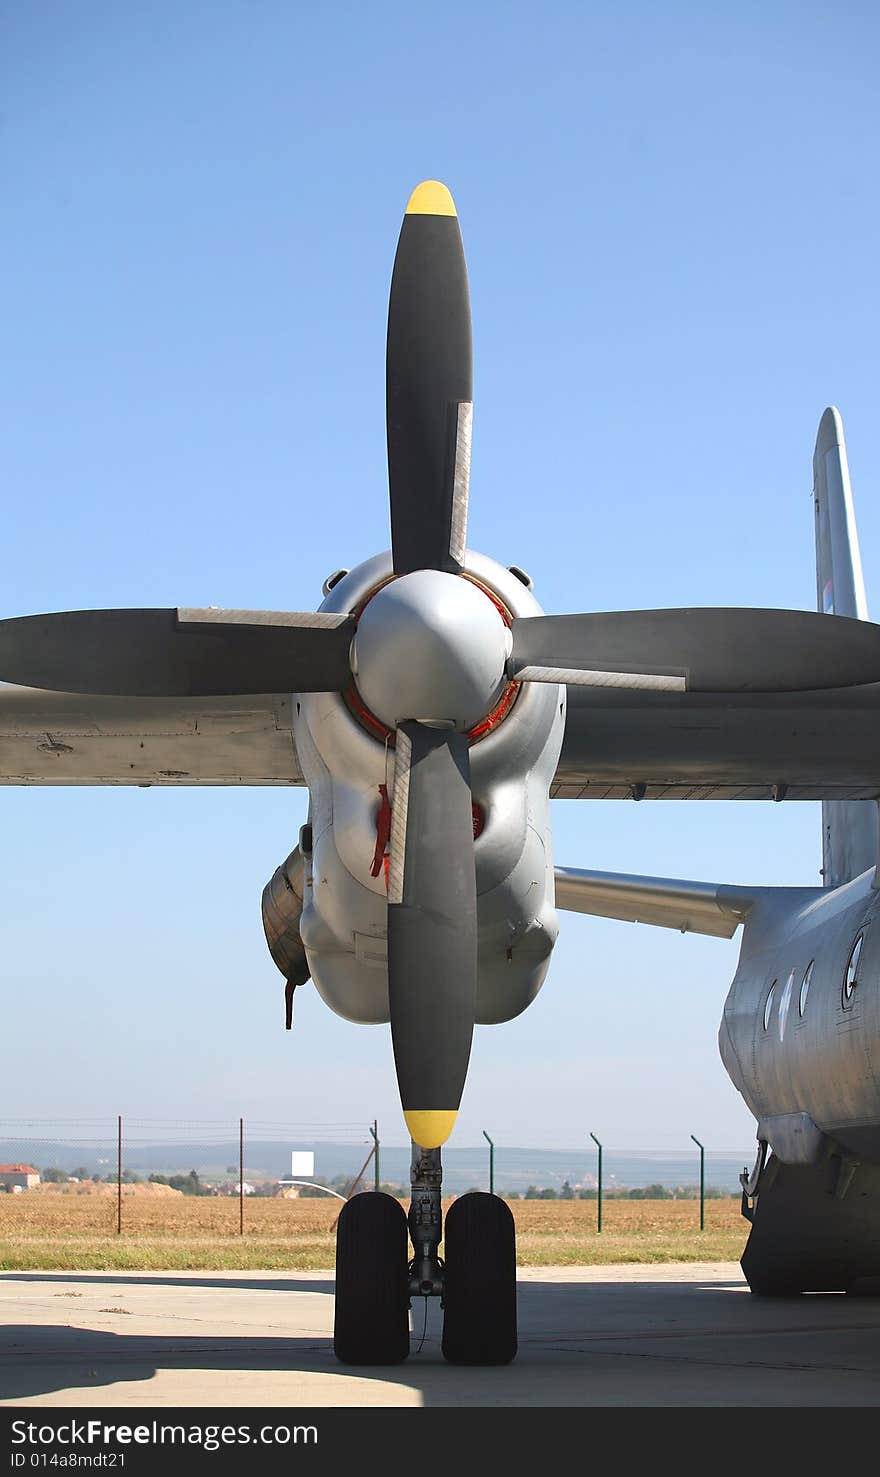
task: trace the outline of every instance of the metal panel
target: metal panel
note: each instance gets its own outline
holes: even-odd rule
[[[570,786],[584,786],[580,798],[684,798],[690,793],[700,798],[871,799],[880,797],[880,745],[876,742],[880,715],[880,683],[832,691],[788,694],[666,694],[569,687],[565,736],[551,794],[571,796]]]
[[[97,784],[142,785],[303,785],[292,732],[292,698],[273,695],[239,698],[136,699],[82,696],[0,684],[0,784],[92,785]]]
[[[561,868],[555,868],[557,906],[565,910],[635,922],[646,923],[721,937],[730,937],[744,920],[761,888],[748,893],[732,887],[697,882]]]

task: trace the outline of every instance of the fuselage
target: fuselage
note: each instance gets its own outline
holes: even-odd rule
[[[297,751],[310,794],[310,854],[304,849],[299,933],[315,988],[335,1012],[355,1022],[389,1021],[387,962],[387,871],[382,854],[382,836],[394,804],[393,732],[367,706],[355,680],[351,692],[299,694],[294,701],[294,729]],[[471,727],[470,760],[475,816],[475,857],[478,911],[477,1023],[501,1022],[515,1017],[531,1002],[543,982],[557,933],[548,795],[559,757],[565,720],[565,686],[539,683],[511,684]],[[467,551],[464,576],[505,619],[543,613],[523,578],[489,559]],[[321,610],[360,613],[393,576],[390,554],[385,552],[344,575],[330,588]]]
[[[784,1163],[814,1163],[824,1154],[829,1138],[854,1156],[880,1163],[880,892],[873,888],[874,869],[838,888],[768,889],[757,900],[746,923],[738,968],[726,1002],[718,1040],[724,1065],[758,1122],[758,1138],[767,1140]]]

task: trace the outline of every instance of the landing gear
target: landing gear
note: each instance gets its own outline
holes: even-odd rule
[[[517,1352],[515,1235],[513,1218],[506,1203],[494,1195],[473,1192],[456,1199],[446,1218],[445,1262],[438,1254],[443,1230],[441,1202],[442,1172],[440,1149],[424,1150],[413,1143],[411,1169],[411,1204],[408,1218],[397,1200],[378,1192],[360,1194],[345,1204],[337,1224],[335,1352],[341,1362],[355,1364],[399,1364],[409,1353],[408,1310],[414,1297],[439,1297],[444,1312],[442,1353],[450,1363],[480,1365],[507,1364]],[[407,1264],[407,1225],[413,1248],[413,1259]]]
[[[493,1195],[473,1191],[455,1200],[447,1216],[445,1237],[446,1277],[442,1350],[446,1360],[455,1364],[496,1365],[509,1363],[517,1353],[516,1264],[514,1219],[506,1202]]]
[[[807,1292],[859,1292],[880,1281],[880,1166],[864,1163],[857,1166],[843,1152],[830,1152],[819,1164],[791,1165],[770,1157],[756,1193],[750,1234],[740,1263],[753,1294],[763,1297],[790,1297]]]
[[[409,1297],[407,1267],[407,1230],[405,1213],[399,1202],[387,1194],[374,1192],[356,1195],[344,1205],[337,1225],[334,1351],[342,1362],[352,1364],[393,1364],[402,1362],[409,1353]]]

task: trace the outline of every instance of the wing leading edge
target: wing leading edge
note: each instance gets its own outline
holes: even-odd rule
[[[731,938],[766,889],[742,889],[734,886],[556,867],[555,871],[556,905],[564,910],[632,922],[639,922],[719,937]]]
[[[86,696],[0,684],[0,784],[79,785],[300,785],[304,783],[294,744],[290,697],[272,694],[230,698],[125,698]]]

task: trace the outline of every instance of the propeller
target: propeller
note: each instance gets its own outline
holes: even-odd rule
[[[865,621],[790,610],[718,609],[669,609],[519,618],[512,621],[512,652],[506,672],[518,680],[651,690],[766,693],[830,689],[880,681],[880,626]]]
[[[0,620],[0,680],[25,686],[91,694],[142,697],[239,695],[272,692],[342,690],[351,680],[349,654],[355,623],[351,616],[317,612],[296,613],[213,609],[95,609]]]
[[[409,199],[398,243],[391,284],[386,355],[386,413],[393,566],[397,575],[428,568],[458,574],[464,564],[470,461],[472,394],[471,322],[467,274],[458,219],[450,191],[437,181],[420,183]]]
[[[391,1032],[401,1101],[411,1138],[424,1149],[439,1147],[451,1132],[462,1095],[470,1054],[475,1012],[477,953],[477,923],[473,820],[467,735],[408,721],[397,728],[388,890],[388,965]]]

